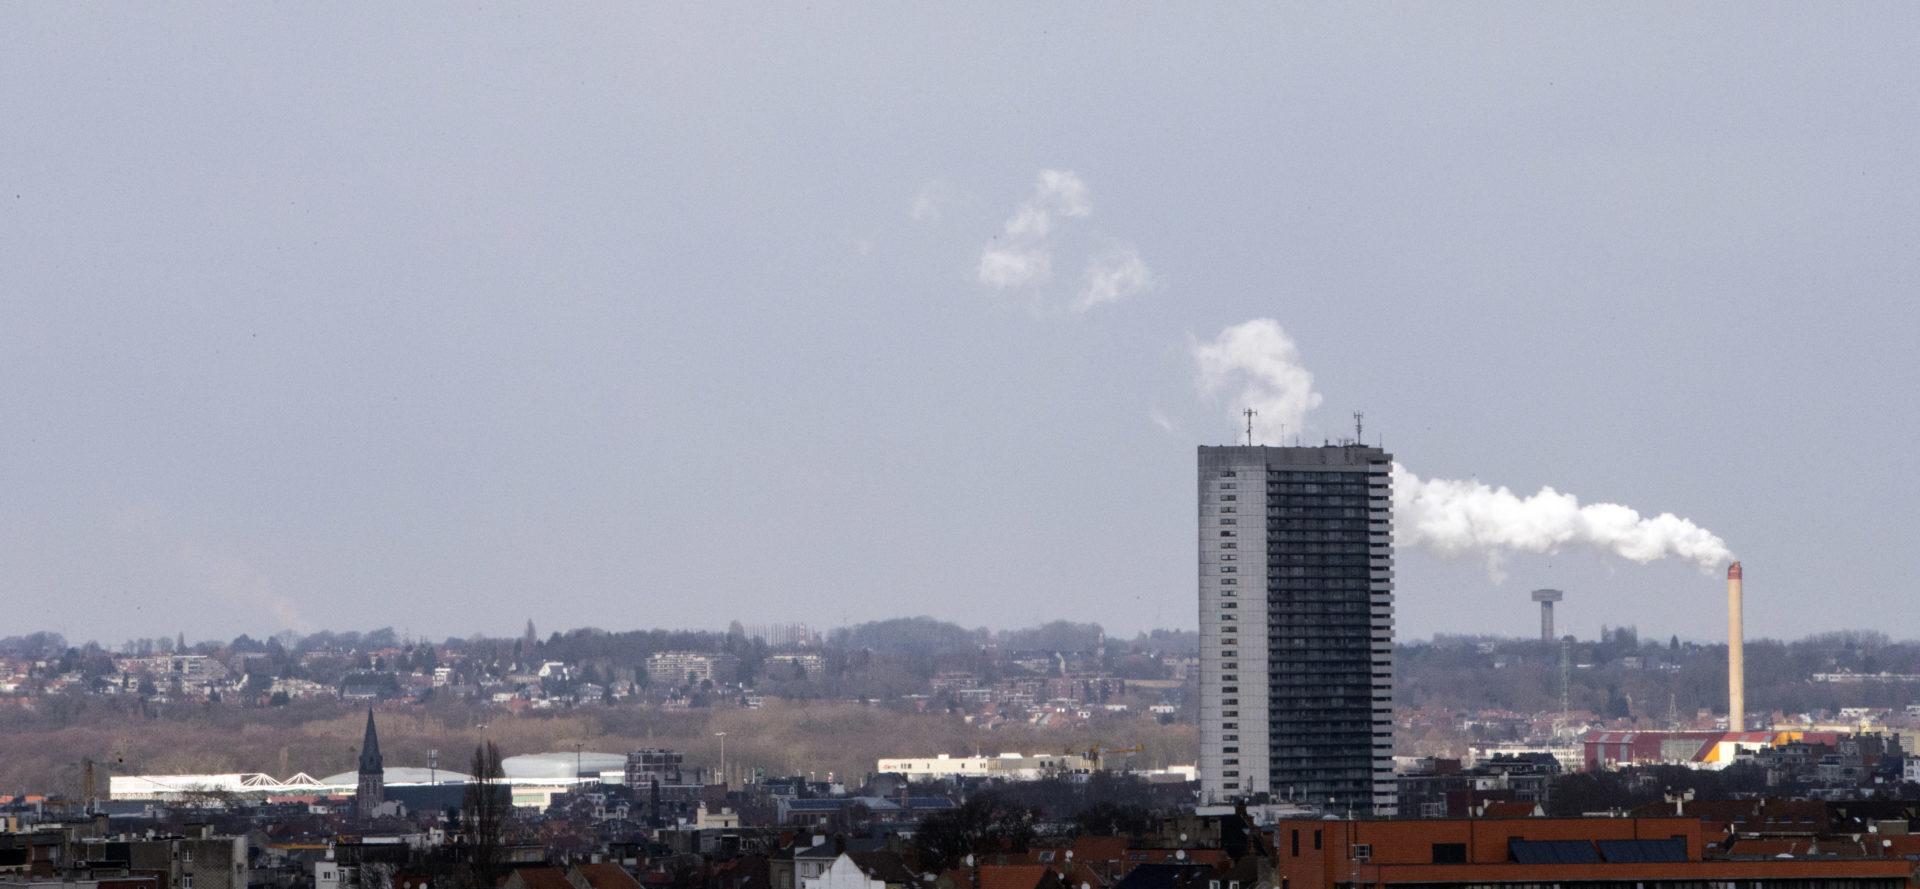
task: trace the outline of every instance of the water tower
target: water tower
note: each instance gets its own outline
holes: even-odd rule
[[[1538,589],[1531,592],[1531,600],[1540,603],[1541,613],[1541,638],[1543,642],[1551,643],[1555,639],[1554,630],[1553,615],[1554,603],[1564,598],[1564,592],[1554,589]]]

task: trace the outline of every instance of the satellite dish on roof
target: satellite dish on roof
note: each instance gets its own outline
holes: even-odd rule
[[[1185,860],[1187,856],[1186,850],[1177,850],[1175,854],[1176,860]]]

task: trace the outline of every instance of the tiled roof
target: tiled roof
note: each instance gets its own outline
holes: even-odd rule
[[[838,811],[847,801],[840,799],[794,799],[785,801],[783,805],[790,810],[813,811]]]
[[[587,884],[592,889],[640,889],[640,884],[623,868],[616,864],[600,863],[575,865],[574,870]]]
[[[546,867],[538,868],[516,868],[511,879],[530,889],[574,889],[559,868]]]
[[[1485,804],[1484,811],[1484,817],[1529,817],[1535,814],[1536,805],[1532,803],[1515,801],[1492,801]]]
[[[870,878],[891,884],[909,884],[918,882],[914,873],[906,867],[898,854],[890,851],[878,850],[877,851],[859,852],[849,851],[846,856]]]
[[[1116,885],[1116,889],[1184,889],[1212,874],[1214,869],[1209,865],[1199,864],[1144,863],[1135,867]]]
[[[1076,839],[1073,849],[1075,859],[1088,862],[1101,862],[1119,860],[1123,858],[1128,843],[1125,837],[1105,837],[1087,836]]]
[[[1049,868],[1039,865],[1003,865],[1001,866],[985,866],[977,869],[978,877],[977,889],[1034,889],[1050,872]]]

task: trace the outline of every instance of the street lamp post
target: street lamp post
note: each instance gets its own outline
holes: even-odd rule
[[[720,768],[719,773],[720,783],[724,790],[727,785],[727,781],[725,769],[725,738],[727,733],[723,731],[714,733],[720,740]]]
[[[578,784],[582,782],[583,774],[581,761],[583,742],[576,741],[576,768],[575,783]]]

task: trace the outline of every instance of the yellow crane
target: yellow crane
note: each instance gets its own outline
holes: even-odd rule
[[[1091,747],[1086,751],[1086,756],[1096,770],[1103,768],[1104,757],[1108,754],[1129,754],[1138,753],[1144,751],[1144,745],[1137,744],[1130,747],[1120,748],[1114,748],[1097,745]]]

